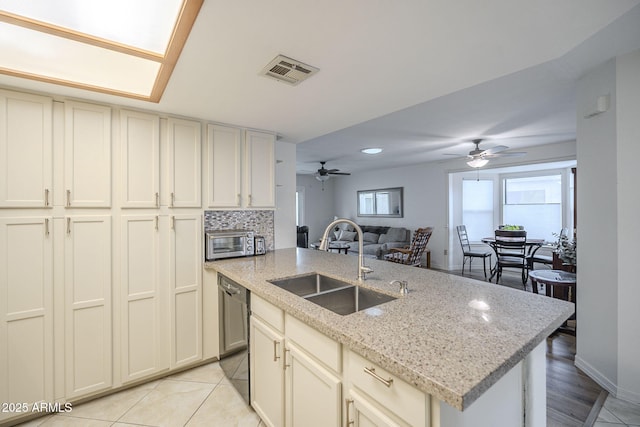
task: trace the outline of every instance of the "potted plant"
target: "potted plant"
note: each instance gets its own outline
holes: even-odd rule
[[[561,235],[553,234],[559,238],[557,239],[554,252],[559,260],[562,261],[563,269],[568,271],[575,272],[576,268],[577,260],[577,242],[575,238],[571,240],[569,238],[567,235]]]

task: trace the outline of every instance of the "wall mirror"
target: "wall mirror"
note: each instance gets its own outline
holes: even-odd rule
[[[358,209],[356,214],[360,217],[403,217],[403,187],[380,189],[357,191],[357,203]]]

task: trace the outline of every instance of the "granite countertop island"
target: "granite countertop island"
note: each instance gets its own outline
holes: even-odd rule
[[[206,262],[204,268],[216,270],[288,313],[425,392],[460,410],[464,410],[562,324],[574,312],[574,304],[498,285],[421,268],[403,266],[385,261],[367,260],[367,265],[374,269],[363,282],[357,281],[357,257],[306,249],[293,248],[273,251],[261,256]],[[337,314],[269,283],[273,279],[295,276],[312,272],[316,272],[398,297],[396,300],[345,316]],[[398,285],[389,284],[393,280],[408,280],[409,294],[400,296]]]

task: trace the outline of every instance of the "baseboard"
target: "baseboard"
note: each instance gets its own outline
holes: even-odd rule
[[[618,393],[615,397],[622,400],[636,404],[640,404],[640,393],[624,389],[625,388],[618,387]]]
[[[618,388],[615,383],[614,383],[587,362],[577,355],[575,357],[575,366],[581,370],[597,383],[603,388],[608,391],[611,395],[616,396],[618,392]]]
[[[596,369],[577,355],[575,357],[575,366],[580,369],[614,397],[622,400],[636,404],[640,404],[640,393],[622,388],[618,386],[603,375]]]

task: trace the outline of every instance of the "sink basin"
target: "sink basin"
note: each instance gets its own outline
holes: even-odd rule
[[[341,315],[346,315],[397,299],[396,298],[379,292],[357,286],[350,286],[350,287],[323,293],[316,295],[308,296],[306,299],[334,312]]]
[[[313,273],[305,275],[288,278],[272,280],[270,283],[295,294],[302,297],[310,296],[331,290],[354,286],[351,284],[316,273]]]
[[[281,279],[274,279],[269,282],[281,288],[341,315],[346,315],[397,299],[396,298],[370,289],[364,288],[336,279],[316,273],[311,273],[304,275]]]

